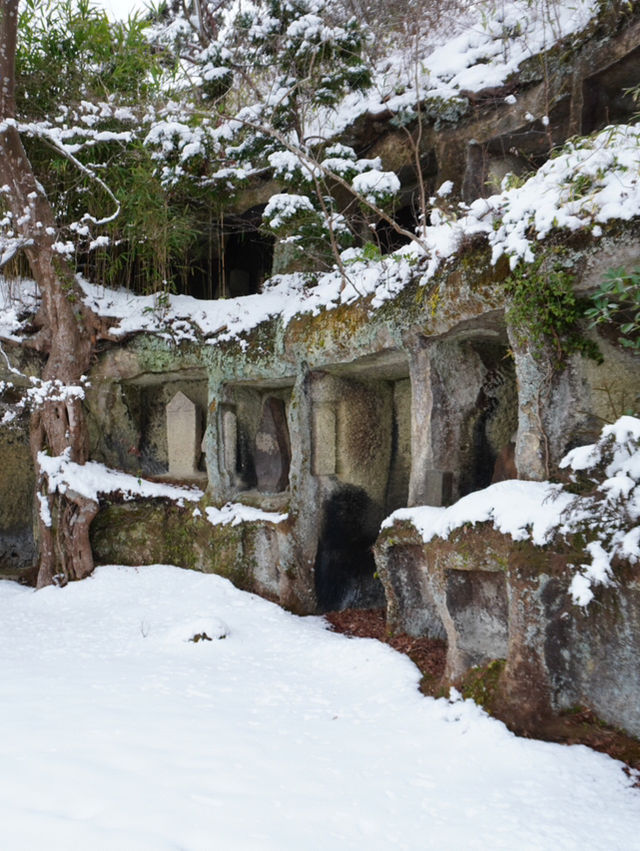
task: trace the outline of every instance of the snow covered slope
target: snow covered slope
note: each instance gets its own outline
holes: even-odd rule
[[[417,692],[418,672],[408,660],[375,641],[350,639],[327,632],[320,618],[299,619],[265,601],[239,591],[220,578],[159,566],[142,568],[102,567],[85,582],[35,592],[13,583],[0,583],[0,698],[3,724],[0,740],[0,840],[3,848],[18,849],[164,849],[256,851],[432,849],[584,849],[613,851],[640,848],[640,799],[617,763],[582,746],[564,747],[516,738],[471,702],[426,699]],[[205,632],[212,640],[188,641]]]

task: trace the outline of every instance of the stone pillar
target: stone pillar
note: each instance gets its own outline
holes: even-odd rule
[[[291,533],[286,539],[289,547],[286,554],[281,553],[281,564],[288,559],[291,591],[295,597],[297,607],[307,612],[316,611],[316,597],[314,583],[314,566],[320,529],[320,523],[316,511],[308,508],[321,505],[322,496],[321,479],[312,473],[313,435],[314,430],[313,415],[313,377],[309,373],[306,362],[298,365],[298,372],[292,393],[289,415],[291,450],[291,465],[289,474]]]
[[[201,442],[198,412],[195,404],[179,390],[166,407],[168,462],[169,474],[176,477],[191,477],[197,474],[197,464],[200,452],[200,446]]]
[[[409,490],[409,505],[446,505],[460,497],[459,483],[463,466],[473,458],[470,437],[465,431],[476,407],[478,396],[486,374],[486,370],[479,356],[470,344],[444,340],[427,341],[422,339],[412,349],[409,360],[412,395],[411,428],[412,440],[412,460]]]
[[[442,502],[432,497],[429,485],[429,473],[433,468],[433,448],[431,438],[431,424],[433,404],[432,379],[432,366],[428,350],[424,344],[418,343],[410,353],[409,364],[412,397],[411,420],[411,439],[412,443],[411,462],[408,502],[409,506],[425,504],[438,505]]]
[[[515,463],[519,478],[527,480],[540,481],[548,479],[550,462],[548,437],[544,428],[545,411],[552,388],[553,366],[545,351],[533,353],[529,347],[512,328],[508,328],[510,342],[514,357],[518,390],[518,427],[515,448]]]
[[[221,438],[221,464],[223,471],[223,477],[229,484],[233,483],[235,479],[237,456],[238,433],[237,416],[235,408],[231,406],[221,405],[220,410],[219,418]]]
[[[519,479],[541,481],[557,475],[558,464],[568,449],[594,439],[599,429],[598,418],[589,414],[592,409],[591,392],[586,376],[584,358],[576,353],[559,365],[555,353],[542,347],[533,350],[514,330],[509,329],[511,348],[514,356],[518,393],[518,427],[515,451],[515,463]]]

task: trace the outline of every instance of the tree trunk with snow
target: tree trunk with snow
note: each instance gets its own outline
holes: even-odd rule
[[[19,0],[0,0],[0,184],[15,227],[25,244],[24,250],[41,294],[41,303],[36,320],[37,334],[28,342],[46,358],[43,374],[45,397],[31,412],[30,445],[36,472],[39,559],[37,586],[82,578],[93,571],[93,558],[89,538],[90,524],[98,509],[97,503],[71,491],[48,493],[48,481],[37,459],[40,452],[56,456],[65,455],[72,461],[83,464],[88,458],[88,432],[80,395],[69,389],[77,386],[90,365],[94,339],[92,315],[83,305],[79,287],[68,265],[55,249],[56,229],[52,210],[41,185],[37,182],[20,138],[15,119],[15,57]]]

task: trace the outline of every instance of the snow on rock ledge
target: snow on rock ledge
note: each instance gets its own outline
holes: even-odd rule
[[[515,540],[532,539],[535,544],[544,545],[549,539],[558,524],[560,515],[571,501],[571,496],[563,492],[562,487],[544,482],[533,482],[512,480],[494,484],[485,489],[471,493],[449,507],[420,506],[396,510],[383,522],[382,529],[389,528],[397,521],[409,521],[421,535],[426,544],[435,537],[447,538],[452,530],[468,524],[491,522],[498,531],[509,535]]]
[[[227,525],[236,526],[245,522],[266,522],[278,524],[288,519],[288,513],[280,514],[273,512],[268,512],[238,503],[228,503],[220,509],[213,507],[207,507],[205,511],[208,521],[213,525]]]
[[[172,500],[181,505],[184,501],[197,502],[203,497],[203,491],[192,487],[183,487],[148,481],[138,477],[108,468],[102,464],[91,461],[81,465],[71,461],[64,455],[53,457],[41,452],[38,456],[38,464],[49,480],[50,491],[57,490],[62,493],[71,490],[85,498],[97,501],[99,495],[114,494],[122,494],[126,500],[138,498],[164,498]]]
[[[390,528],[396,522],[409,521],[427,543],[436,537],[447,538],[452,531],[465,525],[489,522],[501,533],[510,535],[515,541],[530,540],[537,546],[544,546],[556,533],[565,536],[581,533],[588,542],[585,549],[590,561],[581,564],[569,587],[573,602],[584,607],[594,598],[593,586],[613,584],[613,565],[615,558],[635,564],[640,560],[640,418],[625,416],[604,428],[598,443],[574,449],[565,456],[560,466],[571,470],[573,480],[578,473],[587,484],[588,492],[577,496],[561,485],[546,482],[508,481],[498,483],[468,495],[449,507],[420,506],[397,510],[383,522],[381,529]]]

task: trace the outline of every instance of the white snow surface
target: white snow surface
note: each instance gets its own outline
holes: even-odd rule
[[[27,315],[31,318],[30,314],[35,311],[38,300],[38,291],[35,282],[29,279],[20,279],[8,280],[0,275],[0,338],[18,342],[21,338],[21,332],[25,323],[19,316]]]
[[[91,461],[81,465],[71,461],[65,456],[50,456],[40,451],[38,455],[38,464],[48,478],[50,492],[57,490],[63,493],[70,490],[88,499],[97,501],[99,496],[114,493],[122,494],[125,499],[146,498],[167,498],[180,503],[184,501],[198,502],[203,496],[203,492],[196,487],[185,487],[149,481],[139,477],[109,468],[99,462]]]
[[[349,249],[341,255],[346,282],[338,268],[311,276],[298,273],[273,276],[258,295],[211,301],[181,295],[134,296],[130,291],[116,291],[94,286],[78,276],[87,304],[100,315],[116,320],[111,334],[123,336],[141,331],[159,334],[172,341],[215,342],[241,338],[259,324],[277,316],[285,325],[298,313],[316,313],[367,297],[374,310],[417,279],[427,285],[444,261],[454,256],[465,238],[482,235],[491,247],[493,263],[506,254],[512,266],[534,260],[537,244],[554,229],[589,230],[596,239],[602,232],[601,226],[610,220],[629,220],[640,215],[640,122],[634,125],[610,127],[590,138],[572,140],[522,185],[506,186],[502,192],[457,208],[440,210],[436,197],[430,215],[431,223],[422,229],[417,241],[376,262],[368,259],[356,249]],[[18,316],[35,307],[36,288],[32,281],[0,282],[0,337],[19,341],[23,322]],[[307,197],[281,193],[272,198],[267,209],[276,221],[309,206]],[[366,183],[381,173],[373,172],[360,176]],[[440,190],[441,199],[452,188],[445,184]]]
[[[615,423],[605,426],[597,443],[572,449],[560,462],[560,467],[583,473],[606,463],[603,475],[594,474],[592,480],[596,493],[578,497],[557,484],[514,480],[503,481],[467,495],[449,507],[416,506],[397,510],[382,522],[381,529],[390,528],[396,522],[411,522],[426,544],[435,537],[447,538],[452,530],[471,524],[490,522],[499,531],[517,540],[529,539],[539,547],[548,543],[554,534],[569,535],[579,531],[595,537],[585,547],[591,561],[578,566],[568,590],[576,605],[587,606],[594,598],[593,586],[615,584],[612,564],[616,557],[634,564],[640,562],[640,417],[622,416]]]
[[[163,566],[99,568],[91,578],[62,589],[51,587],[36,592],[10,582],[0,583],[0,691],[4,735],[0,737],[2,845],[15,851],[81,848],[139,851],[232,849],[236,851],[386,850],[390,848],[629,851],[640,846],[640,799],[618,762],[581,746],[568,747],[517,738],[469,701],[423,698],[416,689],[420,674],[408,659],[374,640],[351,639],[329,632],[320,618],[300,618],[234,587],[223,578]],[[189,641],[204,631],[214,640]]]
[[[396,38],[393,49],[381,59],[374,73],[374,86],[366,92],[349,94],[336,109],[320,111],[304,135],[311,136],[320,132],[326,136],[344,131],[358,115],[413,110],[418,100],[453,104],[466,94],[507,84],[525,60],[550,48],[560,40],[578,36],[598,14],[598,0],[577,0],[571,3],[548,3],[544,0],[508,0],[497,5],[492,0],[479,2],[460,3],[458,8],[444,11],[436,22],[428,21],[416,41],[412,36]]]
[[[395,521],[410,521],[426,543],[435,537],[446,538],[453,529],[466,525],[491,521],[497,530],[517,540],[531,539],[537,545],[543,546],[557,528],[562,511],[568,507],[573,497],[563,491],[561,486],[543,482],[510,480],[494,484],[484,489],[467,495],[448,507],[420,506],[395,510],[382,524],[382,529],[391,527]]]
[[[569,141],[563,150],[548,161],[522,185],[506,188],[500,193],[445,213],[436,208],[431,211],[431,222],[420,234],[421,245],[415,242],[376,262],[367,261],[354,248],[343,252],[342,261],[349,278],[345,283],[338,269],[316,275],[312,281],[300,274],[273,276],[259,295],[209,302],[186,296],[170,296],[159,302],[157,297],[100,289],[80,279],[88,304],[100,314],[119,320],[112,333],[125,335],[139,330],[158,332],[173,340],[195,340],[203,336],[211,342],[237,338],[270,317],[279,316],[285,324],[298,313],[317,313],[363,297],[370,298],[373,309],[391,299],[418,275],[427,284],[445,260],[453,256],[465,238],[482,234],[491,246],[493,263],[505,254],[514,268],[521,260],[533,261],[537,244],[555,228],[570,230],[588,229],[597,237],[603,224],[612,220],[628,220],[640,215],[640,124],[610,127],[590,138]],[[280,203],[299,204],[298,196],[282,194],[273,197],[268,209],[282,216]]]
[[[592,561],[581,565],[572,582],[571,592],[578,605],[588,605],[594,597],[592,586],[599,584],[609,585],[614,583],[612,565],[615,556],[634,563],[640,562],[640,417],[622,416],[615,423],[605,426],[597,443],[577,448],[569,452],[562,460],[560,466],[581,473],[597,469],[598,465],[605,465],[604,476],[598,481],[599,499],[591,497],[576,499],[568,519],[571,524],[571,513],[579,521],[586,519],[598,538],[586,546]],[[592,473],[592,480],[597,481]]]
[[[137,296],[126,290],[108,290],[81,280],[87,304],[100,315],[118,320],[110,332],[116,337],[142,331],[156,333],[174,342],[188,341],[200,342],[203,337],[211,344],[241,337],[262,322],[278,316],[285,325],[296,315],[304,313],[316,314],[363,297],[371,297],[372,307],[377,307],[403,289],[415,274],[411,260],[401,256],[392,256],[374,264],[360,259],[352,249],[344,257],[349,278],[345,283],[339,270],[318,274],[316,284],[310,287],[305,276],[299,273],[272,277],[260,294],[234,298],[206,301],[183,295],[170,295],[159,302],[156,296]]]
[[[228,503],[221,508],[211,507],[205,508],[207,519],[212,525],[229,525],[236,526],[244,522],[269,522],[275,524],[282,522],[288,518],[288,513],[283,513],[267,512],[260,509],[238,503]]]

